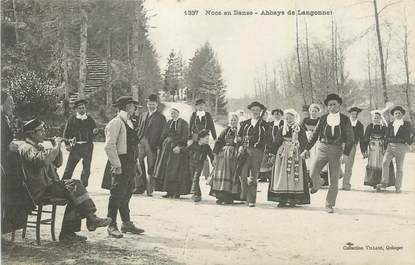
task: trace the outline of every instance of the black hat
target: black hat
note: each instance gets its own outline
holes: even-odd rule
[[[210,135],[208,131],[206,130],[201,130],[198,134],[198,138],[199,140],[205,137]]]
[[[88,101],[84,99],[78,99],[80,100],[76,100],[74,103],[74,108],[76,108],[80,105],[84,104],[85,106],[88,102]]]
[[[129,103],[133,103],[138,105],[138,102],[133,99],[132,96],[123,96],[119,97],[113,105],[116,107],[117,107],[128,104]]]
[[[342,104],[342,100],[340,96],[337,94],[329,94],[324,101],[324,103],[327,107],[329,101],[334,100],[335,100],[340,104]]]
[[[156,102],[158,102],[158,95],[154,94],[150,94],[147,99],[147,101]]]
[[[357,107],[353,107],[348,110],[349,113],[354,112],[360,113],[362,110],[362,109]]]
[[[309,107],[311,106],[307,105],[303,105],[302,110],[304,112],[308,112],[309,111]]]
[[[30,120],[25,123],[24,122],[23,128],[23,132],[27,132],[32,131],[44,124],[44,122],[36,118],[31,120]]]
[[[406,112],[401,106],[394,106],[396,107],[392,108],[391,113],[393,116],[395,111],[400,111],[404,116]]]
[[[198,99],[197,101],[196,99],[195,105],[207,104],[206,103],[204,99]]]
[[[249,109],[251,109],[253,107],[260,107],[261,109],[265,109],[265,106],[262,104],[256,101],[254,102],[253,102],[246,107]]]
[[[283,111],[280,109],[275,109],[271,111],[271,113],[272,115],[277,112],[278,113],[282,115],[283,115]]]

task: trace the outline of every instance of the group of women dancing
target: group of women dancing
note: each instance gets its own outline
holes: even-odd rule
[[[207,180],[210,187],[210,195],[216,197],[216,204],[231,204],[235,201],[244,201],[251,207],[255,207],[258,177],[269,179],[268,200],[278,202],[278,207],[291,207],[310,203],[310,187],[313,193],[326,182],[331,182],[326,205],[331,212],[337,195],[337,178],[344,177],[342,190],[350,190],[350,180],[357,147],[360,143],[361,154],[367,159],[365,177],[361,176],[363,184],[381,190],[394,185],[397,193],[401,190],[403,158],[411,141],[411,125],[402,119],[406,112],[400,105],[392,109],[371,111],[371,122],[364,128],[358,117],[362,109],[355,107],[348,109],[349,117],[337,111],[330,110],[332,101],[340,106],[342,102],[340,97],[331,95],[324,101],[330,111],[324,117],[324,121],[320,122],[322,107],[317,104],[312,104],[307,108],[308,115],[302,119],[295,109],[273,109],[268,118],[265,106],[258,102],[251,103],[248,107],[252,118],[242,121],[237,113],[230,113],[229,123],[215,140],[213,151],[206,142],[202,141],[209,129],[206,125],[211,123],[205,121],[202,129],[194,132],[193,143],[201,147],[191,155],[178,149],[187,150],[186,141],[188,135],[187,122],[177,117],[179,113],[174,108],[171,112],[172,118],[163,134],[163,147],[157,163],[155,178],[164,181],[158,190],[167,191],[166,197],[176,197],[193,192],[195,180],[198,184],[203,168],[203,161],[210,156],[213,168]],[[321,157],[327,154],[322,151],[322,145],[336,146],[333,155],[328,151],[330,157],[325,160]],[[315,179],[311,175],[320,175],[322,166],[330,177],[330,181],[321,178]],[[205,110],[197,110],[194,114],[196,121],[204,122],[199,113]],[[393,121],[388,123],[385,118],[385,111],[390,111]],[[189,165],[194,163],[198,161],[198,166],[189,172]],[[340,167],[340,163],[346,163],[346,172]],[[331,163],[331,159],[337,160],[339,166]],[[396,173],[392,161],[395,157]],[[200,187],[197,196],[201,199]],[[335,182],[331,175],[336,176]],[[320,132],[315,131],[320,126]],[[200,137],[200,131],[205,132]],[[315,144],[318,139],[320,144]],[[191,177],[185,177],[190,173]]]

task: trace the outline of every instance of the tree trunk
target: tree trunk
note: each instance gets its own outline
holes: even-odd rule
[[[139,4],[138,2],[134,2],[135,7],[134,8],[134,20],[133,24],[132,41],[132,57],[131,61],[132,67],[132,81],[131,90],[134,100],[138,100],[139,90],[139,76],[138,61],[140,57],[139,50],[139,33],[140,27],[139,22],[140,24],[140,9]]]
[[[299,38],[298,21],[298,17],[296,14],[296,48],[297,60],[299,75],[300,80],[301,88],[304,104],[307,104],[305,96],[305,94],[303,82],[301,67],[300,55],[299,50]]]
[[[410,88],[410,76],[409,65],[408,46],[408,32],[407,28],[406,15],[405,17],[404,36],[403,59],[404,59],[406,83],[405,84],[405,92],[408,109],[409,115],[412,121],[414,117],[412,117],[414,114],[411,107]]]
[[[382,44],[381,34],[380,30],[379,19],[377,8],[377,0],[373,0],[374,5],[374,9],[375,23],[377,37],[379,53],[380,65],[381,74],[382,84],[383,95],[384,103],[388,102],[388,98],[386,82],[385,69],[383,53]]]
[[[111,67],[112,59],[112,33],[110,28],[106,30],[108,30],[107,39],[107,60],[106,58],[107,66],[107,73],[106,92],[106,104],[107,108],[110,108],[112,104],[113,100],[112,85],[111,78],[112,80],[112,65]]]
[[[310,89],[311,101],[314,102],[314,95],[313,86],[312,77],[310,61],[309,51],[308,36],[308,30],[307,23],[305,23],[306,37],[306,49],[307,63],[310,86]]]
[[[18,13],[16,9],[16,0],[14,0],[12,1],[13,9],[14,19],[16,26],[14,28],[15,32],[16,44],[19,44],[20,42],[19,30],[17,24],[18,26],[19,21],[19,17]]]
[[[367,59],[368,65],[367,63],[368,69],[368,78],[369,94],[369,105],[370,105],[369,107],[371,111],[372,109],[372,102],[373,98],[371,79],[371,75],[370,58],[370,51],[368,46],[368,55]]]
[[[80,52],[79,73],[79,79],[78,98],[80,99],[84,99],[85,97],[85,92],[84,92],[86,84],[87,78],[87,67],[86,63],[87,59],[87,41],[88,19],[88,15],[85,9],[83,7],[81,10],[81,19],[80,40]]]

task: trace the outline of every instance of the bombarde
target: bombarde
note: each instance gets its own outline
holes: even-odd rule
[[[67,145],[71,146],[71,147],[75,146],[76,142],[76,137],[74,137],[70,139],[66,138],[62,138],[62,141]],[[45,137],[44,140],[49,141],[53,144],[55,143],[56,139],[56,137]]]

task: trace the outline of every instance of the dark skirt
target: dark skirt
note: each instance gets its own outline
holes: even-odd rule
[[[183,195],[190,194],[191,187],[192,181],[189,171],[189,162],[186,151],[182,150],[179,154],[174,154],[172,143],[173,143],[172,138],[166,138],[163,143],[161,151],[157,159],[155,169],[154,175],[155,181],[155,191],[164,191],[171,195]]]
[[[209,194],[219,199],[228,200],[238,200],[240,197],[241,186],[239,178],[235,173],[236,169],[237,151],[234,146],[225,146],[218,154],[215,159],[215,166],[211,175],[210,183],[211,189]]]

